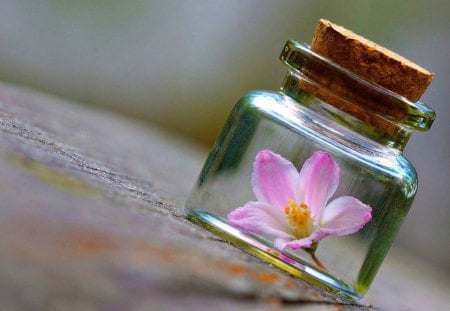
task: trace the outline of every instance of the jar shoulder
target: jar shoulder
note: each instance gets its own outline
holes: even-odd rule
[[[359,165],[371,170],[378,170],[389,177],[398,184],[408,185],[408,193],[415,193],[417,185],[417,174],[415,168],[403,154],[369,139],[322,116],[318,113],[309,109],[290,97],[280,92],[261,90],[253,90],[243,95],[238,101],[235,107],[234,113],[242,116],[244,120],[255,119],[262,119],[279,124],[300,135],[305,136],[313,143],[331,149],[335,155],[350,158]]]
[[[274,111],[279,105],[279,104],[285,100],[293,100],[279,92],[272,91],[266,90],[253,90],[244,94],[237,102],[235,108],[244,110],[245,111],[250,111],[254,110],[263,113],[270,113]]]

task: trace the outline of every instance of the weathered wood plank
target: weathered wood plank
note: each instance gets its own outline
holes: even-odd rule
[[[115,115],[96,111],[21,89],[0,84],[0,301],[5,310],[42,309],[95,310],[99,309],[164,310],[237,310],[296,309],[300,307],[306,310],[365,310],[369,307],[338,304],[334,299],[236,249],[184,220],[181,216],[180,208],[200,168],[204,154],[191,145],[164,132]],[[378,302],[388,292],[383,290],[386,280],[374,290],[375,296],[370,297]],[[401,297],[395,302],[407,306]]]

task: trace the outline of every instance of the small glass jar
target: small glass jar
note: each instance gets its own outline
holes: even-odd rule
[[[346,301],[357,301],[367,291],[412,203],[417,187],[416,171],[402,152],[413,130],[427,131],[435,118],[434,112],[419,102],[414,103],[388,90],[367,81],[314,52],[307,46],[288,40],[279,58],[289,69],[279,92],[263,91],[251,91],[241,98],[232,111],[202,170],[197,182],[185,206],[188,219],[200,225],[231,243],[289,273]],[[328,160],[324,179],[329,178],[328,194],[317,194],[322,200],[320,210],[305,199],[304,192],[320,186],[320,167],[311,173],[311,164],[320,165],[314,157]],[[285,199],[286,188],[303,178],[298,189],[294,189],[293,199],[276,204],[277,199]],[[286,242],[302,239],[305,244],[286,248]],[[267,184],[277,188],[274,193],[263,193]],[[353,216],[358,223],[350,229],[345,227]],[[274,170],[261,166],[274,160]],[[289,172],[281,173],[280,165],[289,167]],[[259,207],[267,214],[252,214]],[[335,207],[347,199],[348,207]],[[342,84],[332,81],[343,81],[347,89],[342,90]]]

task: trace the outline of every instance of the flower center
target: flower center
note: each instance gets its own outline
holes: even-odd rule
[[[302,202],[299,204],[293,200],[289,200],[288,204],[284,208],[285,213],[288,218],[289,222],[292,227],[292,234],[298,239],[304,238],[309,236],[313,231],[313,222],[308,205],[306,203]]]

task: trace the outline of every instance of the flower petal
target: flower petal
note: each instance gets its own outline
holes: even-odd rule
[[[286,244],[294,239],[294,237],[290,237],[292,238],[275,238],[273,244],[275,248],[282,251],[285,248]]]
[[[253,233],[266,235],[273,238],[283,238],[292,239],[293,237],[290,233],[290,227],[284,214],[282,214],[280,210],[262,202],[248,202],[242,207],[237,208],[228,214],[228,219],[230,224],[240,229]]]
[[[290,248],[288,249],[296,250],[302,248],[307,248],[311,246],[315,240],[315,235],[313,234],[309,236],[298,240],[294,240],[289,242],[284,245],[283,249]]]
[[[320,235],[319,239],[323,239],[327,235],[341,236],[354,233],[358,231],[372,219],[371,211],[372,211],[371,207],[362,203],[362,202],[355,198],[350,196],[343,196],[332,201],[323,211],[322,216],[320,219]]]
[[[268,150],[262,150],[257,155],[253,167],[252,182],[253,190],[258,201],[265,202],[280,209],[284,209],[290,199],[297,202],[297,187],[299,175],[295,167],[291,162],[279,155]]]
[[[321,151],[317,151],[304,163],[299,175],[299,200],[305,203],[310,207],[312,217],[317,220],[319,219],[323,208],[336,190],[339,183],[339,177],[340,169],[338,165],[329,154]]]

